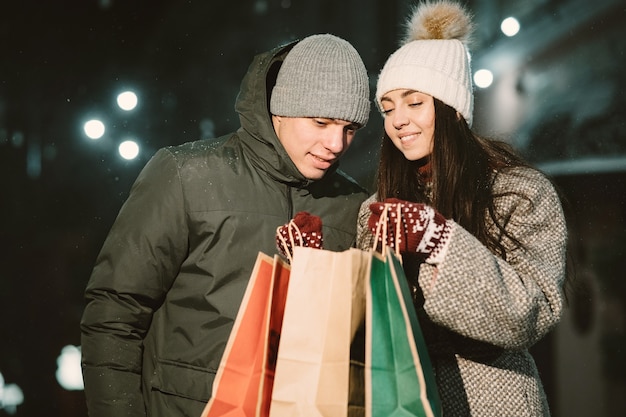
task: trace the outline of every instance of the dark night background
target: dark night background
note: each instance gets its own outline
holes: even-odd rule
[[[63,390],[56,381],[57,359],[64,345],[80,346],[79,322],[83,306],[82,294],[101,245],[138,172],[159,147],[225,134],[239,126],[233,108],[240,81],[254,54],[308,34],[330,32],[349,40],[360,51],[374,81],[387,56],[395,50],[410,3],[405,0],[317,0],[248,0],[225,2],[190,0],[46,0],[0,1],[0,234],[0,371],[5,383],[19,386],[25,397],[13,416],[86,416],[83,392]],[[618,0],[532,0],[528,2],[476,0],[465,2],[475,14],[478,27],[471,66],[494,68],[494,84],[486,90],[476,89],[475,127],[481,134],[508,139],[532,162],[544,170],[562,190],[571,230],[570,251],[574,267],[569,308],[561,326],[534,349],[555,416],[611,416],[626,413],[626,165],[626,24],[625,4]],[[369,125],[360,133],[341,166],[370,189],[382,123],[374,110]],[[94,115],[107,122],[107,135],[98,141],[88,140],[81,124]],[[129,135],[141,143],[139,158],[126,162],[117,155],[117,144]],[[116,109],[115,96],[128,87],[139,94],[139,107],[131,113]],[[510,15],[518,16],[523,27],[518,37],[507,39],[499,31],[499,21]],[[3,406],[0,378],[0,417],[15,411]]]

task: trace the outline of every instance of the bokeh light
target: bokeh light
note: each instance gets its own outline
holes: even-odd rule
[[[99,139],[104,135],[105,131],[105,125],[101,120],[93,119],[86,122],[83,127],[85,133],[89,138],[94,140]]]
[[[514,36],[519,32],[520,28],[520,24],[518,20],[516,18],[512,17],[507,17],[509,18],[504,19],[501,24],[501,30],[506,36],[510,37]]]
[[[490,86],[492,84],[493,80],[493,76],[492,72],[486,69],[481,69],[477,71],[476,71],[474,75],[474,82],[478,87],[482,88],[486,88]]]
[[[57,381],[62,388],[66,390],[83,390],[84,388],[81,366],[81,352],[79,347],[71,345],[66,345],[62,350],[57,360],[57,366],[56,377]]]
[[[137,106],[138,102],[138,97],[134,92],[130,91],[126,91],[121,93],[117,97],[117,103],[120,108],[126,111],[131,111]]]
[[[18,385],[14,384],[6,383],[1,372],[0,374],[0,409],[9,414],[16,414],[17,410],[17,406],[23,404],[24,400],[24,395],[22,389]],[[2,415],[1,411],[0,415]]]
[[[139,147],[137,143],[133,140],[126,140],[120,144],[118,149],[119,153],[124,159],[129,160],[135,159],[139,153]]]

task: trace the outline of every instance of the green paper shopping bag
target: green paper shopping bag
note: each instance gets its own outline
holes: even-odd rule
[[[267,417],[269,413],[269,402],[273,383],[276,353],[278,346],[283,313],[290,272],[290,266],[277,256],[272,257],[259,253],[223,356],[216,374],[211,397],[204,409],[200,417]]]
[[[431,363],[412,301],[409,288],[400,260],[388,249],[385,255],[373,252],[370,277],[366,290],[366,352],[365,385],[366,417],[398,417],[402,416],[437,417],[442,416],[441,407]]]

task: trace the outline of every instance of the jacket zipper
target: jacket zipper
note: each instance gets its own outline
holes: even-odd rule
[[[288,185],[287,186],[287,194],[288,212],[288,216],[287,221],[291,220],[293,217],[293,203],[291,193],[292,195],[292,187]]]

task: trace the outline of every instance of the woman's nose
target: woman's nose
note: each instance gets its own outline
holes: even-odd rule
[[[391,117],[392,117],[392,125],[397,129],[399,129],[408,124],[408,118],[406,114],[407,113],[400,109],[395,109]]]

